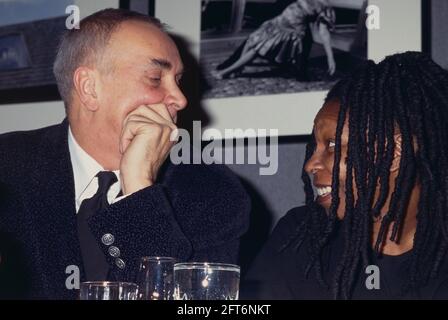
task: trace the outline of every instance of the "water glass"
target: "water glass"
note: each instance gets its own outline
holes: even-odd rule
[[[135,283],[123,282],[96,281],[90,281],[81,283],[80,288],[80,300],[136,300],[137,298],[138,287]]]
[[[190,262],[188,263],[178,263],[174,265],[174,296],[175,300],[237,300],[239,295],[240,271],[240,266],[230,264],[214,263]]]
[[[176,263],[176,259],[171,257],[144,257],[141,259],[139,272],[137,276],[137,283],[139,287],[138,300],[173,300],[174,286],[173,276],[174,264]]]

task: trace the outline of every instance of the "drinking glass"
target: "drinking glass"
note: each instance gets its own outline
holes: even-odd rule
[[[135,283],[123,282],[96,281],[90,281],[81,283],[80,288],[80,300],[136,300],[137,298],[138,287]]]
[[[171,257],[144,257],[141,259],[139,272],[137,276],[137,283],[139,287],[138,300],[173,300],[174,287],[173,276],[173,270],[176,259]]]
[[[230,264],[214,263],[190,262],[188,263],[178,263],[174,265],[174,296],[175,300],[237,300],[239,295],[240,270],[239,266]]]

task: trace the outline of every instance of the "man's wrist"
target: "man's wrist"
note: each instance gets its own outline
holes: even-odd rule
[[[122,181],[122,191],[123,195],[128,195],[153,185],[155,183],[154,182],[148,179],[142,179],[144,180],[138,179],[129,179],[123,178]]]

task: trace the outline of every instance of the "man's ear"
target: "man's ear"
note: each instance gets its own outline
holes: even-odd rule
[[[82,66],[76,69],[73,76],[73,80],[75,91],[83,105],[90,111],[96,111],[98,108],[98,98],[96,90],[95,82],[95,78],[94,71],[87,67]]]
[[[402,135],[400,134],[395,134],[394,137],[395,148],[394,149],[394,155],[392,163],[390,170],[392,172],[398,171],[400,164],[401,157],[402,151]]]

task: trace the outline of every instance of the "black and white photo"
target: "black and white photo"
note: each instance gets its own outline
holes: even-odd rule
[[[205,98],[217,98],[292,93],[326,90],[339,79],[350,71],[361,61],[367,59],[367,31],[365,25],[365,9],[368,1],[362,0],[226,0],[205,0],[201,6],[201,27],[200,60],[205,76],[203,87]]]

